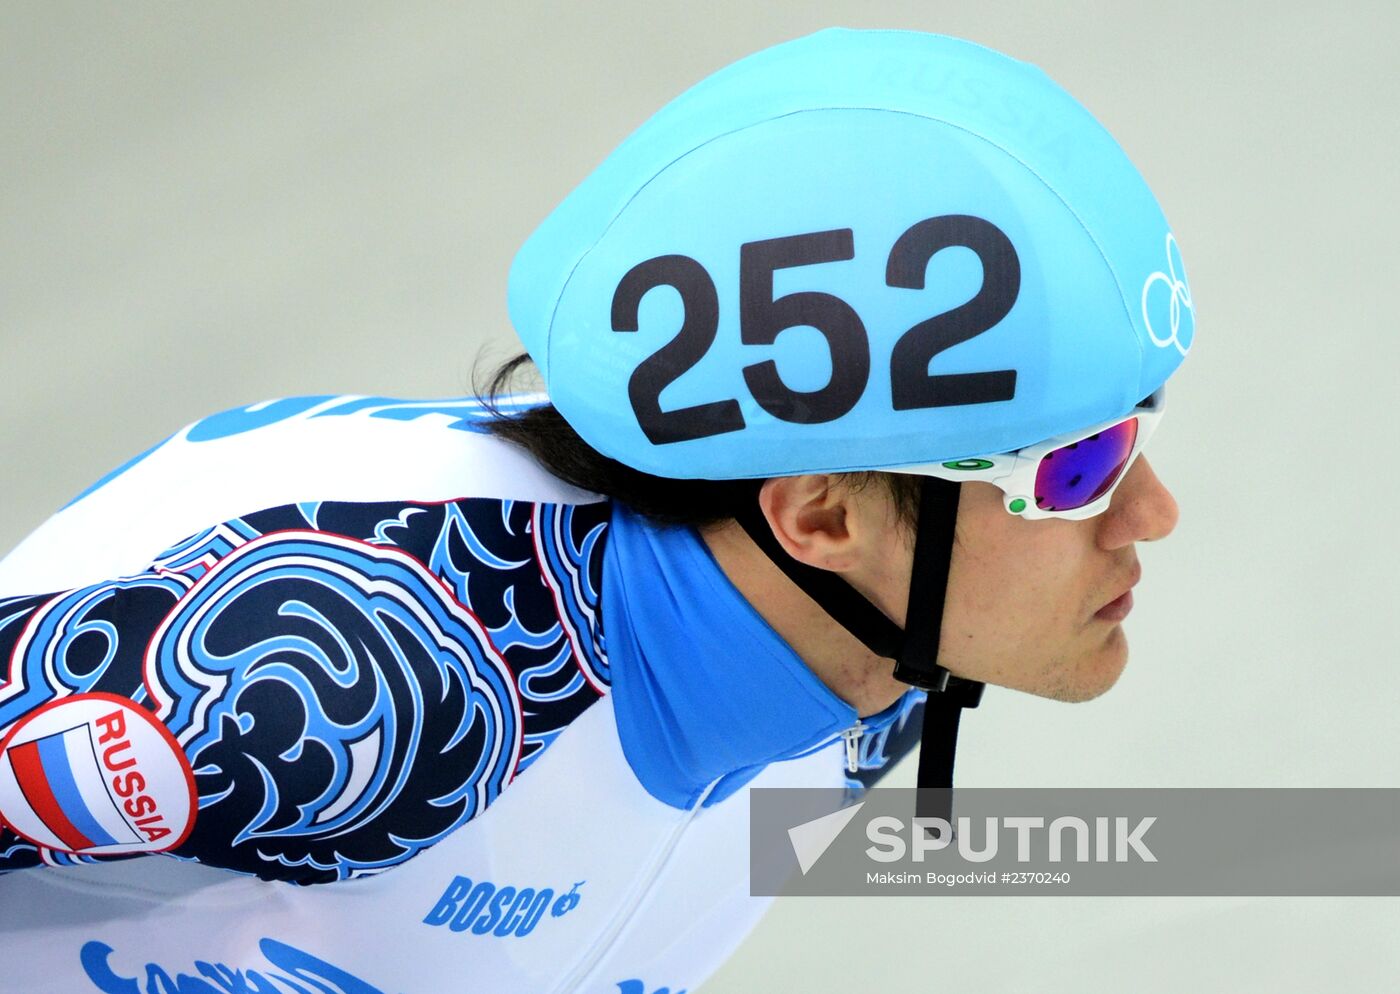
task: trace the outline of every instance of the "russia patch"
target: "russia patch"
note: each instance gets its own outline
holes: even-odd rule
[[[15,724],[0,746],[0,820],[18,834],[39,845],[62,852],[89,854],[157,853],[173,849],[184,841],[193,825],[197,807],[193,775],[183,752],[169,731],[151,713],[123,698],[103,692],[73,695],[45,705]]]

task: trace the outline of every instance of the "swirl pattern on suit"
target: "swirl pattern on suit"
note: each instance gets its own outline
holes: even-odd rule
[[[183,748],[194,772],[199,810],[193,831],[173,855],[271,879],[318,884],[381,871],[412,857],[481,813],[584,710],[607,691],[608,671],[598,619],[602,553],[609,511],[606,503],[559,507],[489,498],[435,503],[306,502],[256,512],[197,533],[163,552],[144,573],[59,594],[0,600],[0,659],[11,659],[8,682],[0,686],[1,726],[58,697],[94,691],[123,695],[154,710]],[[0,828],[0,872],[43,862],[58,865],[109,858],[39,849]]]

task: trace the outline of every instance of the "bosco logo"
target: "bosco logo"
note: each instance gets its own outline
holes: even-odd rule
[[[553,888],[518,888],[511,886],[497,886],[488,880],[474,881],[470,878],[457,875],[422,921],[429,926],[446,926],[454,932],[482,935],[525,937],[535,930],[548,908],[552,917],[559,918],[576,908],[582,899],[578,889],[587,881],[576,881],[568,891],[557,896]]]
[[[18,834],[48,849],[81,854],[153,853],[174,849],[188,836],[196,813],[196,797],[192,773],[183,753],[169,732],[147,711],[128,700],[104,692],[74,695],[45,705],[15,725],[0,745],[0,819]]]

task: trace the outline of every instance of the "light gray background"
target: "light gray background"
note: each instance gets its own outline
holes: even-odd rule
[[[1134,657],[1117,689],[1097,702],[1070,707],[994,689],[965,723],[959,782],[977,786],[1375,786],[1400,784],[1400,670],[1392,647],[1396,596],[1395,451],[1397,152],[1396,6],[1392,3],[1090,3],[888,2],[652,3],[593,4],[3,4],[0,17],[0,549],[6,549],[97,476],[195,418],[231,406],[285,395],[345,391],[428,398],[466,393],[479,346],[511,347],[503,288],[511,254],[545,213],[630,130],[682,88],[751,51],[832,24],[911,27],[965,36],[1042,65],[1114,132],[1160,196],[1185,254],[1199,311],[1199,341],[1178,377],[1151,457],[1182,505],[1182,523],[1170,541],[1140,550],[1146,573],[1128,627]],[[1400,971],[1400,905],[1394,899],[1060,899],[782,900],[704,994],[950,989],[962,991],[1393,990]]]

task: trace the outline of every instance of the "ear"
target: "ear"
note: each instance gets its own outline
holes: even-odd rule
[[[807,565],[838,572],[846,572],[856,567],[860,558],[858,544],[861,539],[856,523],[851,490],[830,474],[809,474],[799,476],[770,478],[762,486],[759,493],[759,504],[778,542],[791,557]]]

